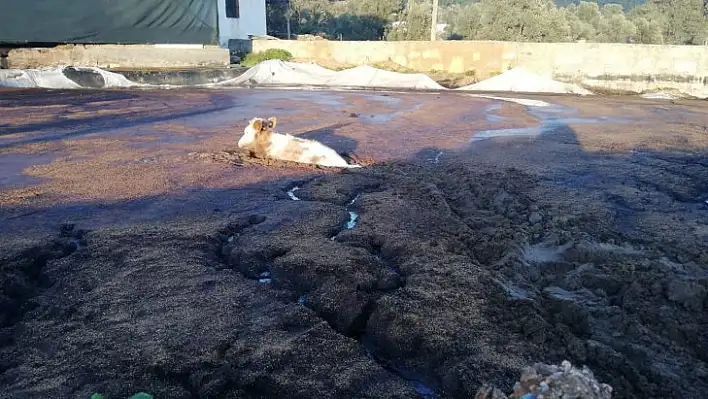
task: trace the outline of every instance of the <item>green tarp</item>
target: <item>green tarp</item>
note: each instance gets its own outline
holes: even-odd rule
[[[0,0],[0,43],[18,44],[27,43],[109,43],[132,44],[168,43],[211,44],[218,44],[217,14],[217,0]]]

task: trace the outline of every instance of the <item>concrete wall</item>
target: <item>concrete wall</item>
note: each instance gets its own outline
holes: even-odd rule
[[[248,39],[248,35],[266,35],[266,13],[265,0],[228,0],[231,1],[239,1],[240,18],[226,18],[226,0],[218,0],[218,20],[219,40],[221,47],[227,47],[230,39]]]
[[[64,45],[51,48],[26,48],[10,49],[7,58],[8,67],[20,69],[59,66],[90,66],[111,69],[149,69],[203,67],[224,67],[229,65],[229,50],[215,46],[188,45]]]
[[[641,92],[661,88],[673,88],[689,93],[695,92],[708,93],[708,46],[679,46],[591,43],[532,43],[477,41],[402,42],[286,41],[272,41],[258,40],[253,42],[253,51],[258,52],[270,48],[281,48],[290,51],[295,57],[332,61],[354,65],[391,61],[418,71],[444,71],[455,73],[474,71],[480,80],[519,65],[541,75],[567,82],[579,83],[596,90]]]

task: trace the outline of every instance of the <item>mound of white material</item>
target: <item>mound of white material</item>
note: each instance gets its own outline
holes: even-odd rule
[[[386,71],[368,66],[361,66],[337,72],[312,64],[286,62],[279,60],[267,60],[251,68],[242,75],[233,79],[215,84],[219,85],[269,84],[278,85],[310,85],[340,87],[371,87],[445,90],[445,89],[425,74],[409,74]]]
[[[38,88],[52,88],[56,89],[73,88],[78,88],[82,87],[62,74],[62,68],[52,68],[50,69],[43,69],[21,70],[14,69],[0,70],[0,87]]]
[[[316,85],[320,84],[336,74],[336,72],[314,64],[310,64],[286,62],[279,60],[268,60],[260,63],[251,68],[238,77],[214,84],[218,86],[223,85],[263,84],[286,85]]]
[[[587,95],[593,93],[577,85],[564,83],[532,73],[522,68],[515,68],[496,76],[474,84],[458,88],[457,90],[466,91],[505,91],[518,92],[541,93],[562,93]]]
[[[422,89],[445,90],[445,88],[426,75],[421,73],[410,74],[393,72],[379,69],[364,65],[338,72],[325,83],[329,86],[351,86],[374,87],[399,88]]]
[[[83,86],[68,77],[64,72],[65,67],[51,67],[53,68],[31,69],[14,69],[0,70],[0,87],[42,88],[61,89],[70,89],[83,88]],[[127,79],[122,75],[102,70],[103,69],[92,67],[82,67],[80,68],[73,68],[74,72],[100,75],[104,82],[101,87],[105,88],[118,87],[129,87],[141,85]]]

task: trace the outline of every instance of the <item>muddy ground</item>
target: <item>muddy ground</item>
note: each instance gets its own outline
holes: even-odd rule
[[[7,398],[86,397],[97,391],[109,398],[122,398],[143,390],[161,398],[472,397],[482,383],[491,383],[510,393],[522,367],[535,362],[585,364],[621,398],[698,398],[708,391],[708,134],[708,106],[702,102],[665,102],[613,97],[524,96],[553,103],[554,107],[530,108],[511,102],[453,94],[349,93],[250,90],[206,91],[9,91],[0,92],[0,393]],[[320,140],[368,166],[360,170],[329,170],[245,159],[235,153],[235,144],[247,118],[278,115],[280,129]]]

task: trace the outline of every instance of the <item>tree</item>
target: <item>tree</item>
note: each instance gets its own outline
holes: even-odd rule
[[[650,0],[649,4],[654,5],[657,9],[666,19],[662,32],[666,43],[675,44],[703,44],[708,36],[708,22],[704,13],[704,0]]]
[[[637,29],[634,39],[634,42],[648,44],[660,44],[664,43],[663,33],[664,27],[667,22],[665,18],[654,4],[646,4],[641,6],[636,7],[629,12],[627,16],[635,25]]]
[[[569,30],[569,40],[573,41],[577,41],[581,40],[590,41],[594,40],[596,35],[596,30],[593,23],[581,19],[578,13],[578,6],[572,5],[564,9],[566,21],[568,22]]]
[[[464,5],[451,7],[443,13],[443,20],[448,24],[446,31],[450,37],[457,37],[468,40],[472,40],[478,38],[481,25],[481,8],[479,3],[473,3]]]
[[[409,1],[407,9],[402,13],[401,24],[390,28],[386,35],[387,40],[428,40],[430,35],[431,17],[432,8],[430,3],[415,0]]]
[[[625,17],[622,7],[617,4],[606,4],[601,10],[601,17],[597,29],[597,35],[596,40],[602,42],[627,43],[631,41],[637,34],[637,28],[634,23]]]
[[[562,20],[562,13],[558,12],[552,0],[480,0],[481,12],[481,21],[480,38],[490,40],[523,41],[548,42],[560,40],[563,35],[567,36],[570,32],[567,23]],[[561,24],[556,27],[552,24]]]

